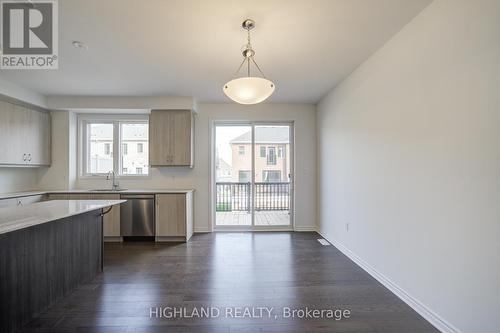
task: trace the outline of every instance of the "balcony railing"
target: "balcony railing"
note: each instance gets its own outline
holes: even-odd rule
[[[252,194],[254,195],[254,201],[253,205],[256,211],[273,210],[290,210],[290,183],[286,182],[261,182],[255,183],[254,189],[252,193],[252,187],[251,183],[223,182],[216,182],[216,211],[220,212],[237,211],[250,211],[252,207]]]

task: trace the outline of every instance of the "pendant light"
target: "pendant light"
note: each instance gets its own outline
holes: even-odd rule
[[[275,89],[274,83],[267,79],[254,59],[255,52],[251,46],[250,32],[255,26],[255,22],[247,18],[242,24],[243,29],[247,30],[247,42],[242,52],[244,59],[233,77],[237,75],[246,63],[247,76],[233,79],[225,84],[223,88],[224,93],[232,100],[238,103],[250,105],[262,102],[272,95]],[[251,69],[252,63],[260,74],[262,77],[251,76]]]

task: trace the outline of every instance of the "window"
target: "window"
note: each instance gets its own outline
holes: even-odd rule
[[[113,170],[113,160],[111,148],[114,140],[113,133],[114,128],[112,124],[100,123],[87,124],[87,140],[86,144],[88,153],[86,161],[86,167],[87,173],[93,174],[106,173],[111,170]]]
[[[276,165],[276,148],[274,147],[268,147],[267,164],[268,165]]]
[[[111,153],[111,148],[110,143],[104,143],[104,154],[106,155],[110,155]]]
[[[130,145],[131,149],[130,153],[121,157],[121,166],[126,168],[130,171],[128,174],[142,175],[148,173],[149,158],[147,153],[148,141],[148,123],[144,123],[135,122],[131,123],[125,122],[121,122],[120,125],[121,141],[125,144]],[[134,146],[136,147],[136,152],[132,151]]]
[[[149,128],[147,116],[139,115],[79,115],[79,144],[80,148],[79,159],[79,172],[80,176],[102,176],[106,174],[110,171],[114,171],[118,176],[143,175],[147,175],[149,172],[148,140],[149,134],[148,132]],[[113,153],[118,150],[120,153]],[[136,146],[137,150],[133,151]]]
[[[283,146],[279,146],[278,149],[278,156],[279,158],[283,158],[284,156],[283,151],[284,153],[284,148]]]
[[[262,173],[262,178],[263,182],[281,182],[281,171],[277,170],[264,170]]]
[[[240,183],[244,183],[251,182],[251,171],[244,170],[240,170],[239,173],[239,181]]]
[[[245,153],[245,146],[238,146],[238,151],[239,155],[244,155]]]
[[[266,156],[266,147],[264,146],[260,146],[260,157],[265,158]]]

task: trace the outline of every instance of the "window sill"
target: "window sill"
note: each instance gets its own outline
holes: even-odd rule
[[[146,175],[118,175],[114,178],[117,180],[141,180],[148,179],[152,178],[150,173]],[[89,180],[108,180],[106,175],[80,175],[79,174],[78,179]]]

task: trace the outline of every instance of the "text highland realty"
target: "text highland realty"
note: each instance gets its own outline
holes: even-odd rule
[[[331,319],[336,320],[349,319],[351,315],[351,311],[347,309],[315,309],[307,307],[301,308],[282,307],[281,311],[272,307],[195,307],[191,308],[181,307],[172,307],[166,306],[164,307],[151,307],[149,310],[150,314],[150,318],[162,318],[166,319],[185,318],[233,318],[238,319],[249,318],[253,319],[264,318],[272,318],[276,319],[285,318],[318,319]]]

